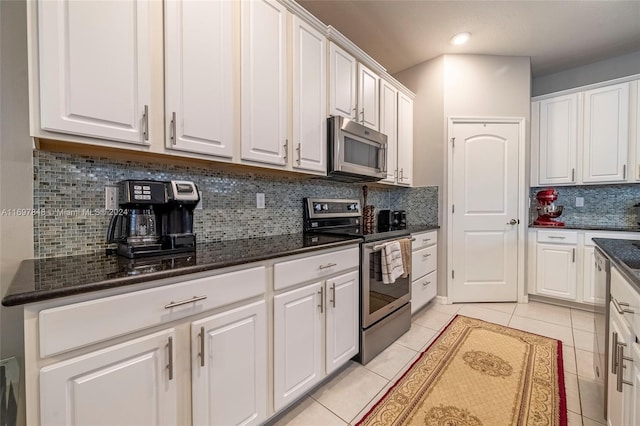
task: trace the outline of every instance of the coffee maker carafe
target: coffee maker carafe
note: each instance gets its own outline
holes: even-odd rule
[[[134,258],[165,254],[195,251],[195,235],[193,231],[193,211],[199,200],[199,194],[195,183],[187,181],[174,181],[166,182],[158,181],[126,180],[118,183],[119,203],[118,214],[111,217],[107,233],[107,243],[117,243],[116,253],[129,258]]]

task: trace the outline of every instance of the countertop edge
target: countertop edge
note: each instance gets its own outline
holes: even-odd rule
[[[239,265],[255,263],[272,259],[345,246],[359,244],[361,239],[353,238],[320,245],[284,251],[277,251],[254,257],[217,262],[205,265],[190,266],[172,270],[161,271],[138,276],[115,278],[73,287],[64,287],[42,291],[22,292],[11,295],[11,284],[2,300],[2,305],[8,307],[17,306],[86,293],[144,283],[163,279],[216,270]],[[26,273],[23,267],[24,263],[33,259],[29,259],[21,262],[12,283],[20,280],[20,274]]]
[[[620,259],[617,255],[606,247],[601,244],[602,241],[606,241],[611,239],[599,238],[594,238],[593,241],[598,249],[602,251],[612,263],[628,281],[632,284],[636,291],[640,292],[640,278],[633,273],[631,268],[630,268],[623,262]],[[626,241],[637,241],[635,240],[623,240]],[[640,237],[638,241],[640,244]],[[618,240],[612,240],[615,241],[620,241]]]

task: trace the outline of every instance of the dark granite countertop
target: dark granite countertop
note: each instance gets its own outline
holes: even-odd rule
[[[593,241],[605,254],[611,261],[613,265],[623,274],[636,290],[640,293],[640,236],[638,240],[594,238]]]
[[[423,225],[408,225],[407,228],[411,234],[416,233],[439,229],[441,227],[438,225],[429,225],[425,224]]]
[[[245,239],[199,244],[195,253],[137,259],[129,259],[114,255],[107,255],[103,253],[39,259],[30,259],[22,261],[2,301],[2,305],[7,306],[19,305],[78,294],[141,283],[270,259],[318,250],[358,243],[361,239],[334,235],[314,235],[293,234]]]
[[[531,224],[529,226],[530,228],[558,230],[568,229],[569,230],[583,230],[606,231],[611,231],[634,232],[640,232],[640,226],[623,226],[601,225],[592,225],[570,224],[565,223],[565,227],[553,227],[543,226]]]

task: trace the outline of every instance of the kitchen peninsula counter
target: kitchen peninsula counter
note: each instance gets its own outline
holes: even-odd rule
[[[256,262],[287,256],[343,246],[357,244],[360,240],[356,238],[334,235],[306,235],[301,233],[198,244],[195,252],[135,259],[101,253],[37,259],[29,259],[22,261],[2,301],[3,306],[14,306],[85,293],[147,282]]]
[[[638,240],[615,239],[601,238],[594,238],[593,241],[600,250],[603,251],[620,273],[624,275],[627,280],[633,287],[636,291],[640,293],[640,235]]]

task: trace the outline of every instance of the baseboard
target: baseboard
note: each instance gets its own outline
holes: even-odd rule
[[[436,295],[435,300],[438,304],[448,305],[446,304],[451,304],[448,300],[446,296],[437,296]]]

